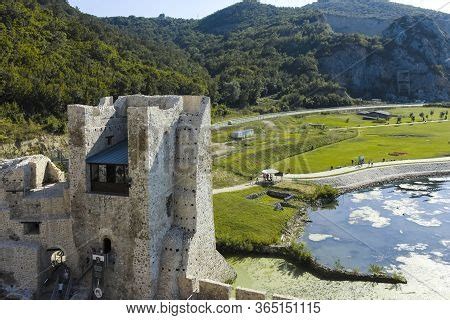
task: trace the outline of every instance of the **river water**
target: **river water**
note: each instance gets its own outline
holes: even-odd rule
[[[333,205],[323,208],[310,209],[309,216],[313,222],[307,225],[304,234],[298,241],[305,242],[316,258],[322,263],[331,267],[337,266],[367,272],[371,264],[383,266],[387,271],[398,271],[406,277],[408,284],[396,286],[358,282],[338,282],[320,280],[303,270],[281,259],[248,257],[227,257],[229,262],[237,272],[238,276],[234,285],[275,293],[306,299],[450,299],[450,177],[405,181],[342,195]]]
[[[309,213],[312,223],[307,226],[304,234],[300,240],[305,242],[312,251],[314,256],[322,263],[331,267],[343,267],[347,269],[357,268],[361,271],[368,271],[370,265],[374,264],[386,267],[387,269],[394,268],[400,264],[399,258],[412,253],[428,255],[438,262],[450,263],[450,178],[430,178],[423,180],[406,181],[385,185],[378,188],[350,193],[341,196],[334,205],[324,208],[313,210]]]

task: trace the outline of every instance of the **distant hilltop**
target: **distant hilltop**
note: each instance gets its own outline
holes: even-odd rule
[[[382,2],[386,3],[391,1],[389,0],[318,0],[319,3],[350,3],[361,2],[365,3],[370,2]]]
[[[375,35],[381,35],[389,26],[395,20],[405,16],[410,16],[425,15],[434,19],[442,30],[450,34],[450,15],[440,12],[397,3],[386,0],[320,0],[304,7],[307,8],[318,10],[325,15],[327,21],[332,27],[334,31],[342,33],[361,33],[372,36]]]

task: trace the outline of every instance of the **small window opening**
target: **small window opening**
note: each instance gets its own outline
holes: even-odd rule
[[[111,145],[112,143],[112,141],[114,136],[108,136],[106,137],[107,141],[107,145]]]
[[[166,200],[166,212],[168,217],[170,217],[172,215],[173,207],[173,196],[172,194],[168,196]]]
[[[23,223],[24,227],[24,234],[27,235],[36,235],[40,233],[40,222],[25,222]]]

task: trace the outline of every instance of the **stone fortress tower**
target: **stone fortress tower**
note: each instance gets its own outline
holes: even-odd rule
[[[92,268],[92,253],[99,253],[107,257],[100,286],[106,299],[186,299],[197,289],[199,279],[207,279],[224,282],[234,278],[236,274],[216,250],[212,203],[211,161],[210,154],[210,101],[208,97],[180,96],[135,96],[119,97],[115,104],[111,97],[103,98],[98,106],[72,105],[68,107],[69,131],[69,181],[61,191],[66,205],[64,231],[66,263],[77,278],[82,279]],[[15,267],[3,267],[12,259],[3,248],[18,246],[20,241],[8,240],[8,246],[0,244],[0,274],[7,271],[13,276],[21,278]],[[45,252],[47,245],[38,238],[26,239],[24,245],[31,244]],[[50,230],[47,237],[51,238],[62,230],[58,226]],[[8,231],[0,228],[0,241],[7,236]],[[42,262],[33,272],[42,272]],[[13,166],[19,173],[24,170]],[[10,214],[7,221],[15,216]]]

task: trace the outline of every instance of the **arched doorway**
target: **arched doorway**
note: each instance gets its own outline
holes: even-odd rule
[[[109,254],[111,252],[112,248],[112,244],[110,239],[108,238],[104,238],[103,241],[103,253],[105,254]]]

